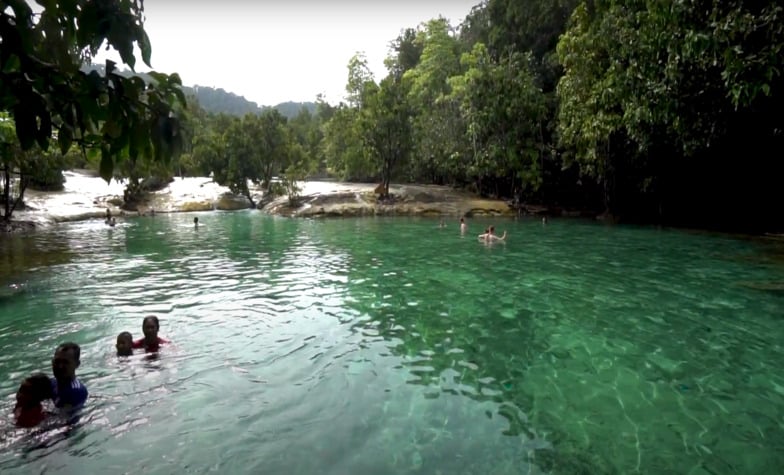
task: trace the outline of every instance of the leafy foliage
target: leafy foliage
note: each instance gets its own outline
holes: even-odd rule
[[[101,152],[100,174],[107,180],[111,179],[115,164],[124,159],[150,158],[163,163],[179,153],[181,145],[179,122],[170,105],[177,100],[185,103],[178,76],[151,72],[154,82],[148,84],[138,77],[124,77],[116,73],[114,62],[106,61],[106,75],[81,72],[82,58],[95,55],[99,47],[106,43],[118,51],[124,63],[133,68],[135,64],[134,48],[138,47],[146,64],[150,64],[151,44],[142,26],[143,10],[141,1],[105,2],[75,0],[61,3],[43,2],[43,11],[37,17],[24,1],[3,1],[4,9],[0,16],[0,36],[2,40],[0,59],[0,108],[11,113],[16,124],[17,136],[23,150],[30,150],[36,143],[43,150],[48,150],[50,140],[54,133],[61,151],[66,153],[74,141],[82,146],[99,148]]]

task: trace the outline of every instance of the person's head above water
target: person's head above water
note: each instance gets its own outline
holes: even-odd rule
[[[51,399],[53,395],[52,383],[47,375],[39,373],[26,378],[21,384],[16,395],[16,404],[14,410],[15,424],[20,427],[34,427],[44,420],[46,416],[41,405],[44,400]]]
[[[193,221],[195,225],[198,225],[199,221],[198,217],[194,217],[194,220]]]
[[[52,361],[52,370],[55,378],[60,384],[72,381],[75,377],[75,372],[80,364],[80,348],[78,344],[71,342],[60,344],[55,351]]]
[[[33,407],[39,404],[43,401],[52,398],[52,384],[48,376],[42,373],[37,373],[24,379],[20,386],[16,395],[16,407],[28,408]]]
[[[130,356],[133,352],[132,347],[133,343],[132,334],[129,332],[121,332],[117,337],[116,346],[117,352],[117,356]]]
[[[145,339],[152,341],[157,339],[157,336],[160,326],[158,318],[155,316],[151,315],[144,318],[142,328]]]

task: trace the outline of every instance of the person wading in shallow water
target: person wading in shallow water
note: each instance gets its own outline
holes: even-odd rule
[[[52,362],[52,368],[54,376],[51,380],[53,394],[52,397],[55,407],[67,409],[76,409],[83,406],[88,396],[88,389],[76,378],[76,370],[80,364],[80,346],[75,343],[69,342],[61,344],[56,350]]]
[[[133,349],[144,349],[148,352],[157,352],[162,344],[171,343],[167,340],[158,336],[159,326],[159,319],[155,316],[148,316],[143,319],[142,331],[143,329],[144,338],[142,338],[133,342]]]

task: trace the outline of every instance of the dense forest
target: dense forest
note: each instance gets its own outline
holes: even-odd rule
[[[345,102],[333,106],[320,102],[313,114],[309,110],[288,123],[303,158],[296,160],[298,171],[320,171],[346,180],[420,182],[466,187],[483,194],[546,205],[554,212],[564,209],[584,210],[619,220],[754,231],[780,230],[784,225],[784,212],[779,210],[782,169],[782,45],[784,41],[782,6],[777,2],[620,2],[561,0],[536,1],[490,0],[475,7],[459,26],[440,18],[403,30],[391,43],[387,76],[374,79],[362,54],[349,59]],[[214,137],[221,125],[213,120],[203,123]]]
[[[160,146],[145,149],[153,160],[125,160],[120,146],[86,157],[106,176],[132,177],[137,183],[147,175],[212,174],[215,180],[250,198],[247,182],[260,183],[269,194],[287,193],[296,200],[297,181],[314,176],[331,176],[346,180],[434,183],[468,188],[482,194],[547,206],[554,214],[571,208],[627,222],[642,222],[760,232],[784,230],[784,212],[779,210],[782,169],[782,46],[784,42],[783,6],[777,1],[697,1],[675,2],[545,0],[488,0],[474,7],[458,26],[438,17],[418,25],[403,25],[398,38],[391,38],[386,76],[375,78],[361,52],[348,60],[345,102],[330,105],[321,99],[288,115],[268,109],[239,117],[207,111],[207,100],[172,96],[167,123]],[[159,74],[154,82],[174,89],[180,78]],[[105,127],[104,140],[123,139]],[[161,159],[169,151],[173,160]]]

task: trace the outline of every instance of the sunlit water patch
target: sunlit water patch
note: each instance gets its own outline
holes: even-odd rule
[[[784,389],[782,312],[784,272],[764,243],[719,236],[555,220],[546,226],[530,221],[493,222],[510,235],[508,244],[485,246],[475,237],[490,221],[472,221],[470,234],[461,237],[455,222],[443,229],[429,219],[289,220],[248,212],[199,214],[201,226],[196,230],[188,213],[129,219],[114,229],[95,221],[62,225],[49,233],[4,239],[0,263],[0,282],[5,290],[0,299],[0,472],[5,474],[86,472],[327,474],[708,473],[775,473],[783,463]],[[70,425],[54,417],[35,430],[15,429],[10,418],[14,393],[23,376],[47,368],[54,346],[67,339],[83,345],[80,377],[90,388],[90,402],[78,421]],[[126,360],[113,356],[114,337],[126,329],[141,337],[141,319],[149,313],[161,317],[161,335],[174,340],[155,360],[138,354]]]

